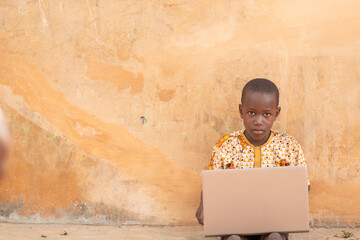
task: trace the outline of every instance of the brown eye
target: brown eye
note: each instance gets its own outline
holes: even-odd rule
[[[250,112],[247,113],[252,116],[256,113],[250,111]]]
[[[271,114],[269,113],[265,113],[264,116],[267,117],[271,116]]]

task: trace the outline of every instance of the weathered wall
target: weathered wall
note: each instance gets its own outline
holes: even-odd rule
[[[312,188],[310,195],[311,215],[314,224],[360,224],[360,120],[360,99],[358,95],[360,88],[360,2],[355,0],[311,1],[195,1],[173,0],[134,1],[66,0],[4,1],[0,1],[0,104],[10,121],[13,139],[9,176],[1,184],[1,215],[12,220],[103,222],[109,221],[122,222],[130,220],[154,224],[195,224],[194,213],[199,200],[200,182],[200,171],[207,166],[213,145],[221,135],[243,127],[237,111],[241,90],[246,81],[255,77],[268,77],[280,86],[282,114],[275,128],[295,136],[303,146],[308,162]]]

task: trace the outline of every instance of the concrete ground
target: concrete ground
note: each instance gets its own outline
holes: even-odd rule
[[[202,227],[152,227],[130,226],[124,226],[120,227],[114,226],[98,226],[76,225],[44,224],[16,224],[0,223],[0,240],[38,240],[42,239],[61,240],[115,240],[148,240],[152,239],[161,240],[199,240],[204,239]],[[360,240],[360,228],[356,229],[332,228],[320,228],[316,229],[312,229],[309,233],[294,234],[290,235],[290,240],[305,240],[309,239],[330,240],[335,240],[344,239],[346,233],[351,233],[353,235],[346,239]],[[209,240],[213,240],[217,238],[205,238]]]

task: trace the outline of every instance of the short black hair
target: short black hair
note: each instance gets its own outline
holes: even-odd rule
[[[271,94],[275,94],[276,100],[276,104],[278,107],[279,103],[279,91],[276,85],[271,81],[267,79],[263,78],[255,78],[257,79],[253,79],[248,82],[247,82],[242,91],[241,103],[243,103],[246,93],[250,91],[255,92]]]

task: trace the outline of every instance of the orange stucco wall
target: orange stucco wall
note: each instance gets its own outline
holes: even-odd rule
[[[8,220],[24,221],[135,222],[157,224],[195,224],[194,212],[199,201],[200,173],[208,164],[212,146],[222,134],[243,128],[237,111],[241,90],[246,81],[256,77],[266,77],[276,82],[280,89],[282,113],[274,128],[295,136],[302,145],[308,162],[312,189],[310,195],[311,220],[314,225],[360,225],[360,120],[360,23],[360,2],[355,0],[311,1],[200,1],[166,0],[139,1],[61,0],[11,1],[1,0],[0,5],[0,104],[9,120],[12,133],[12,148],[8,175],[0,185],[0,214]]]

